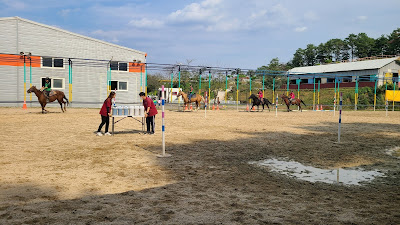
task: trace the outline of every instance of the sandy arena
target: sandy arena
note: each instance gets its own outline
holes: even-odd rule
[[[116,124],[116,136],[94,136],[100,121],[99,109],[78,109],[70,108],[63,114],[59,108],[49,108],[50,114],[40,114],[41,109],[0,108],[0,224],[230,224],[400,224],[400,158],[397,150],[388,155],[388,150],[400,147],[400,112],[392,112],[386,117],[385,112],[343,111],[341,144],[337,144],[338,112],[334,118],[332,112],[280,112],[276,118],[274,112],[251,113],[232,110],[208,111],[204,119],[204,111],[186,112],[166,111],[166,151],[173,156],[169,158],[156,158],[161,152],[161,112],[156,116],[156,135],[144,135],[140,133],[141,124],[128,118]],[[320,168],[332,168],[359,167],[381,171],[386,175],[359,186],[338,184],[314,183],[293,178],[247,163],[269,158],[287,159]]]

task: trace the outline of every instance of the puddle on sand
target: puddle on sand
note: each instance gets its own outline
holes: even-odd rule
[[[323,169],[317,168],[310,166],[306,166],[300,163],[293,161],[286,161],[275,159],[268,159],[266,160],[249,162],[250,164],[269,167],[273,171],[278,172],[287,176],[311,182],[322,182],[331,184],[338,183],[348,185],[361,185],[361,182],[367,182],[371,181],[376,177],[381,177],[385,175],[381,172],[375,171],[367,171],[360,168],[344,169]]]

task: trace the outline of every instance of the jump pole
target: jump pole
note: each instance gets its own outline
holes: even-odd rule
[[[335,76],[335,80],[334,93],[334,103],[333,101],[334,105],[334,110],[333,108],[334,115],[335,117],[336,105],[336,82],[337,80]]]
[[[272,95],[272,99],[274,99],[275,93],[275,78],[273,78],[273,82]],[[275,104],[276,104],[276,103],[275,102]]]
[[[145,63],[145,94],[147,98],[147,83],[148,79],[147,68],[147,63]]]
[[[27,109],[26,102],[26,92],[27,94],[26,89],[26,64],[25,59],[26,59],[25,55],[23,55],[24,63],[24,98],[23,109]]]
[[[225,105],[227,102],[227,92],[228,78],[228,71],[226,71],[226,78],[225,93],[225,100],[224,98],[225,101]]]
[[[395,98],[394,100],[395,96],[395,92],[396,86],[395,78],[393,78],[393,110],[391,111],[394,111],[395,107],[395,100],[394,102]]]
[[[319,106],[320,102],[320,81],[318,81],[318,100],[317,101]]]
[[[385,84],[386,82],[385,89],[385,104],[386,116],[388,116],[388,100],[386,96],[387,88],[387,81],[385,78]]]
[[[143,65],[141,63],[140,70],[140,75],[141,79],[140,80],[140,90],[142,93],[143,90],[143,86],[142,88],[143,84],[143,71],[142,73],[143,69]]]
[[[251,75],[250,73],[249,78],[250,89],[249,92],[251,97],[251,95],[252,91],[251,93],[252,87],[251,89],[252,85]],[[251,103],[251,98],[250,100],[250,105]]]
[[[263,97],[265,97],[265,84],[264,86],[265,82],[265,71],[263,71],[263,77],[262,86],[263,84],[262,89],[263,93]]]
[[[205,109],[205,119],[206,117],[207,106],[208,98],[208,93],[206,90],[205,94],[205,98],[206,96],[205,101],[205,107],[204,105]]]
[[[340,143],[341,129],[341,122],[342,106],[342,93],[340,93],[340,100],[339,113],[339,117],[338,132],[338,143]]]
[[[357,111],[358,96],[358,79],[356,76],[355,91],[355,106],[354,110]]]
[[[289,94],[289,73],[287,76],[287,97]]]
[[[172,96],[173,82],[173,71],[171,71],[171,81],[170,96],[170,101],[172,104]]]
[[[199,73],[199,96],[201,93],[201,79],[202,71],[200,68]]]
[[[68,60],[69,64],[69,102],[72,102],[72,60],[70,59]]]
[[[276,96],[275,102],[276,116],[277,117],[278,101],[278,93]]]
[[[178,67],[178,78],[179,76],[178,90],[178,91],[182,90],[180,88],[181,84],[180,86],[181,82],[181,73],[180,64]],[[180,108],[180,98],[178,98],[178,103]]]
[[[31,61],[32,63],[31,55],[29,55],[30,65],[30,87],[32,87],[32,64]],[[30,94],[30,101],[32,104],[32,91]]]
[[[299,93],[300,87],[300,85],[301,79],[297,79],[299,80],[296,80],[298,88],[297,93],[298,98],[300,99],[300,93],[299,95],[300,91]],[[298,105],[298,109],[299,111],[299,107]]]
[[[238,109],[239,95],[239,69],[235,70],[237,71],[237,111]]]
[[[375,84],[374,95],[374,112],[376,109],[376,99],[377,85],[377,80],[375,80]]]
[[[211,88],[211,72],[209,69],[209,85],[208,98],[208,102],[210,102]],[[209,110],[211,106],[209,103]]]
[[[165,102],[164,89],[164,85],[162,85],[162,93],[161,97],[162,105],[162,153],[161,155],[157,155],[157,157],[169,157],[172,155],[165,153],[165,106],[164,108]]]
[[[316,95],[315,91],[316,92],[315,80],[315,76],[314,75],[313,82],[313,110],[315,110],[315,105]]]

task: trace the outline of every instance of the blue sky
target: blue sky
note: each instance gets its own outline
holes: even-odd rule
[[[268,64],[272,58],[278,57],[282,63],[290,60],[297,48],[304,48],[310,43],[317,45],[333,38],[345,38],[351,33],[357,34],[363,32],[374,38],[388,34],[400,27],[399,17],[400,1],[396,0],[338,0],[334,1],[312,0],[248,0],[244,1],[232,0],[206,0],[198,1],[180,0],[172,1],[150,0],[113,1],[105,0],[71,0],[67,1],[31,0],[0,0],[0,17],[9,17],[16,16],[53,26],[149,53],[147,62],[158,63],[185,63],[190,60],[192,65],[216,66],[252,69]]]

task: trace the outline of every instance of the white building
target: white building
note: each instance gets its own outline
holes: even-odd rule
[[[144,52],[120,46],[74,33],[68,31],[16,17],[9,18],[0,18],[0,29],[2,33],[0,37],[0,82],[3,86],[0,90],[0,106],[22,106],[25,94],[28,106],[38,106],[36,96],[31,96],[25,93],[31,84],[41,88],[45,77],[51,77],[52,89],[63,91],[74,107],[99,107],[108,95],[107,84],[111,84],[111,89],[117,91],[117,103],[124,103],[128,104],[141,102],[138,95],[141,90],[145,91],[145,83],[146,73],[145,69],[146,53]],[[33,56],[28,58],[29,53]],[[111,82],[108,81],[111,76]]]

